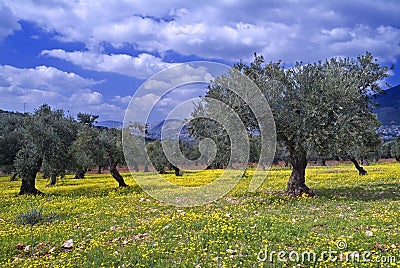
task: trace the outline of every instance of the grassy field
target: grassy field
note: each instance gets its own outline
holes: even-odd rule
[[[88,175],[83,181],[69,178],[60,180],[56,187],[46,188],[47,180],[37,179],[37,187],[47,195],[35,197],[17,195],[21,181],[9,182],[7,177],[0,177],[0,267],[294,267],[400,267],[400,163],[380,163],[367,166],[368,176],[359,176],[352,165],[342,165],[326,167],[310,167],[307,171],[308,186],[316,190],[318,197],[287,198],[282,194],[291,170],[283,168],[273,168],[261,188],[256,193],[248,193],[247,188],[250,178],[244,178],[234,190],[220,200],[205,206],[190,208],[182,208],[165,205],[151,198],[139,188],[130,174],[124,174],[129,187],[120,189],[110,175]],[[32,244],[30,229],[15,222],[16,216],[40,207],[45,215],[54,213],[60,216],[54,222],[35,225],[32,229],[35,240],[35,255],[25,247]],[[183,185],[199,185],[214,180],[221,172],[221,170],[185,174],[181,177],[168,176],[171,181]],[[62,247],[63,242],[72,239],[74,245],[69,249]],[[137,173],[136,176],[146,176],[146,173]],[[316,261],[307,257],[316,255]]]

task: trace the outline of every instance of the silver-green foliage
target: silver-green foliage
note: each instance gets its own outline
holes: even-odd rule
[[[345,58],[335,58],[310,64],[296,63],[292,68],[286,68],[279,62],[265,63],[264,57],[255,55],[254,61],[248,65],[240,63],[233,67],[250,77],[258,86],[267,100],[274,116],[278,141],[285,145],[288,152],[288,160],[294,168],[288,185],[288,192],[299,194],[306,189],[304,177],[307,160],[310,155],[321,157],[338,156],[359,157],[380,145],[380,140],[374,129],[379,126],[379,122],[372,111],[374,105],[372,96],[382,93],[380,82],[387,77],[388,68],[380,65],[369,52],[355,59]],[[247,104],[227,88],[222,87],[215,78],[213,86],[209,87],[206,97],[214,98],[225,103],[238,113],[248,129],[250,133],[258,128],[258,122]],[[301,188],[299,192],[293,192],[292,188]],[[207,106],[202,108],[197,111],[207,110]],[[231,77],[233,82],[236,77]]]

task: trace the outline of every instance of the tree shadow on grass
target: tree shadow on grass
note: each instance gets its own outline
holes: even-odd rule
[[[319,188],[315,188],[318,197],[325,197],[329,199],[334,197],[339,198],[344,198],[363,201],[376,201],[383,200],[400,201],[400,184],[396,183],[382,183],[380,184],[369,184],[359,185],[351,187],[337,187]]]
[[[120,196],[132,194],[140,194],[144,191],[137,185],[128,186],[124,187],[115,187],[103,189],[99,189],[95,184],[90,186],[78,187],[76,189],[64,191],[61,190],[56,192],[46,193],[45,192],[45,196],[60,196],[79,197],[83,196],[92,197],[103,197],[113,195],[122,195]]]

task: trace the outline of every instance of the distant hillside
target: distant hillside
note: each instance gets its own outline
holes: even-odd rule
[[[104,121],[100,121],[95,123],[95,126],[99,126],[109,128],[117,128],[121,129],[123,125],[123,123],[118,121],[111,120],[108,120]]]
[[[164,120],[160,122],[157,122],[149,124],[148,133],[147,137],[151,139],[157,140],[161,140],[161,133],[163,128],[164,128],[163,139],[167,139],[172,138],[176,135],[173,134],[177,133],[182,125],[182,121],[175,119],[172,119],[168,120]],[[190,139],[190,135],[185,125],[180,132],[180,139],[184,140],[188,140]]]
[[[386,94],[379,96],[375,101],[381,105],[373,110],[377,113],[379,119],[382,123],[382,125],[400,125],[400,84],[387,90],[386,89]]]
[[[161,140],[161,133],[164,126],[164,130],[163,137],[165,139],[170,139],[175,137],[175,133],[179,131],[183,123],[182,121],[175,119],[165,120],[161,121],[148,123],[148,132],[146,138],[153,140]],[[108,120],[106,121],[100,121],[95,123],[95,126],[105,127],[110,128],[114,127],[115,128],[123,128],[123,123],[118,121]],[[191,140],[190,135],[186,126],[180,132],[180,139],[185,140]]]
[[[11,114],[16,114],[21,116],[25,115],[23,113],[15,112],[7,111],[0,109],[0,117],[3,116],[5,116]]]

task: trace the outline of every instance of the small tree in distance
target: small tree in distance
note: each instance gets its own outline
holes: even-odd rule
[[[86,113],[78,113],[77,116],[78,122],[82,123],[83,124],[91,127],[94,126],[94,123],[98,122],[96,121],[99,117],[99,115],[95,115]]]
[[[165,155],[164,150],[163,152],[162,142],[158,140],[156,140],[146,145],[146,149],[150,160],[155,170],[159,172],[161,174],[165,174],[165,168],[171,169],[174,170],[175,175],[177,176],[181,176],[180,169],[176,166],[170,163]],[[171,142],[169,141],[163,141],[166,142]]]
[[[122,131],[114,128],[110,129],[96,128],[86,124],[80,126],[76,139],[70,148],[69,153],[72,160],[73,166],[76,170],[76,178],[84,178],[85,173],[90,169],[96,166],[104,165],[106,163],[110,168],[110,172],[113,177],[121,187],[127,186],[123,178],[117,170],[117,166],[125,163],[122,146]]]
[[[398,137],[393,142],[391,149],[391,153],[396,160],[396,161],[400,162],[400,136],[396,136]]]
[[[124,187],[129,186],[125,183],[124,179],[119,172],[117,168],[118,165],[125,164],[125,160],[123,152],[122,143],[122,131],[114,128],[109,129],[105,129],[100,132],[99,139],[99,145],[101,149],[106,160],[109,164],[111,176],[119,183],[119,187]]]

